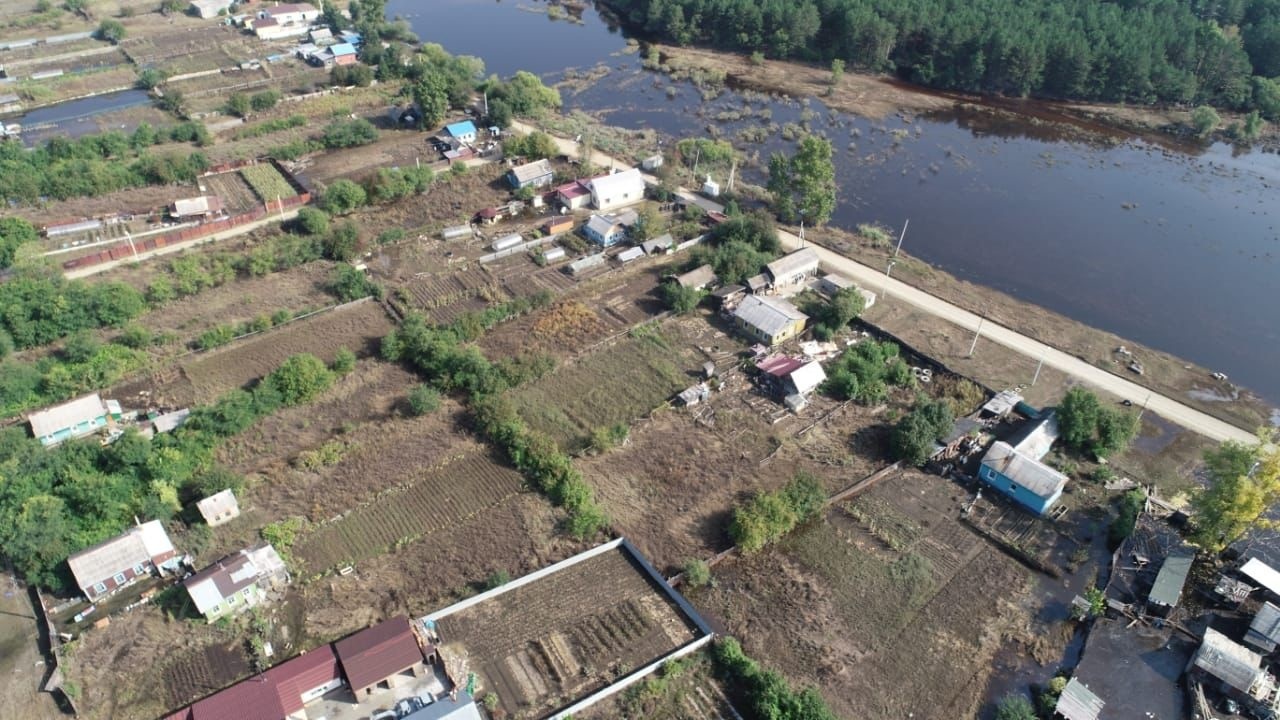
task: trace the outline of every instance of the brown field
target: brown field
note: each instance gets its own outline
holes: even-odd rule
[[[687,720],[694,718],[701,720],[732,720],[738,717],[715,676],[711,659],[705,651],[698,651],[680,660],[663,666],[656,675],[602,701],[575,716],[584,720]]]
[[[201,404],[213,401],[229,390],[240,387],[271,372],[290,356],[302,353],[311,353],[330,363],[336,352],[345,346],[360,355],[376,351],[378,342],[392,329],[392,324],[385,311],[377,302],[367,301],[346,306],[294,322],[207,353],[201,353],[181,364],[182,375],[190,385],[193,402]]]
[[[715,585],[692,594],[693,603],[741,640],[747,652],[798,683],[816,685],[838,716],[872,719],[909,717],[944,720],[975,716],[1002,636],[1026,624],[1030,613],[1017,602],[1030,586],[1030,572],[958,523],[959,504],[968,494],[947,481],[912,471],[887,478],[853,503],[834,508],[772,549],[755,556],[731,559],[715,567]],[[915,569],[904,558],[915,559]]]
[[[539,717],[570,699],[581,697],[697,638],[697,631],[623,550],[617,549],[583,561],[438,621],[442,654],[455,677],[465,677],[468,669],[479,674],[481,693],[493,692],[512,719]]]
[[[392,547],[448,530],[461,521],[482,513],[520,491],[524,480],[519,473],[483,455],[455,458],[413,479],[407,488],[395,489],[345,513],[342,517],[317,528],[298,544],[294,552],[310,574],[319,574],[343,564],[352,564],[377,555]]]
[[[218,196],[222,201],[228,215],[236,215],[262,205],[262,202],[246,179],[238,171],[211,175],[200,180],[202,192]],[[288,197],[292,197],[295,193],[290,187]],[[270,165],[264,165],[273,170]],[[286,182],[285,187],[289,187]]]
[[[250,667],[242,643],[234,642],[230,644],[211,644],[171,658],[165,669],[163,678],[166,691],[166,699],[170,707],[176,707],[220,689],[249,673]]]

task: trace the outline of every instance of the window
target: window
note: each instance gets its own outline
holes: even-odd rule
[[[134,568],[135,575],[143,575],[145,572],[144,566],[141,564],[136,564]]]
[[[112,577],[117,586],[123,585],[126,581],[126,577],[123,573],[119,573]]]
[[[235,604],[237,599],[235,595],[234,594],[227,598],[227,602],[229,606]]]
[[[101,594],[105,593],[107,589],[104,583],[96,583],[93,587],[94,594]]]

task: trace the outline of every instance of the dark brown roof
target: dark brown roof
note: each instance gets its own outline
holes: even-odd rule
[[[184,584],[188,589],[211,578],[216,588],[223,598],[228,597],[234,593],[255,583],[258,577],[255,572],[242,572],[250,562],[249,556],[241,553],[237,553],[223,558],[184,580]],[[238,581],[234,576],[238,573],[242,574]]]
[[[423,661],[421,651],[406,616],[397,616],[334,643],[334,647],[353,692],[365,688]]]
[[[191,706],[191,720],[281,720],[287,715],[280,703],[274,685],[263,675],[257,675],[242,681],[196,703]]]
[[[341,677],[336,655],[331,645],[324,645],[278,665],[259,675],[253,676],[195,703],[190,707],[167,716],[164,720],[280,720],[302,709],[301,694]]]
[[[331,645],[326,644],[274,667],[268,670],[264,674],[274,686],[281,706],[288,715],[304,708],[300,697],[303,693],[340,678],[341,674],[337,657]]]

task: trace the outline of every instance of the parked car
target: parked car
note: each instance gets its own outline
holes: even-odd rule
[[[397,716],[395,712],[388,710],[377,710],[370,716],[369,720],[397,720]]]
[[[399,700],[394,707],[395,718],[404,718],[419,709],[426,706],[418,696],[411,696],[411,697]]]

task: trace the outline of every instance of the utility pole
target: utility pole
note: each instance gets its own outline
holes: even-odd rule
[[[886,272],[886,279],[883,288],[883,298],[888,299],[888,288],[891,270],[896,263],[895,260],[890,259],[887,265]]]
[[[1140,421],[1147,408],[1147,406],[1151,397],[1152,393],[1148,391],[1148,393],[1141,409],[1138,415],[1138,418]],[[1254,469],[1256,469],[1256,464]],[[1252,474],[1252,471],[1249,473]]]
[[[981,317],[972,343],[967,355],[969,357],[973,356],[981,331],[982,327],[985,321],[985,317]]]
[[[1044,362],[1045,356],[1047,353],[1047,346],[1041,355],[1032,380],[1031,384],[1033,387],[1036,383]]]
[[[899,240],[896,246],[894,251],[893,258],[897,259],[904,238],[907,230],[907,227],[909,223],[909,218],[904,223],[903,229],[902,229]]]

